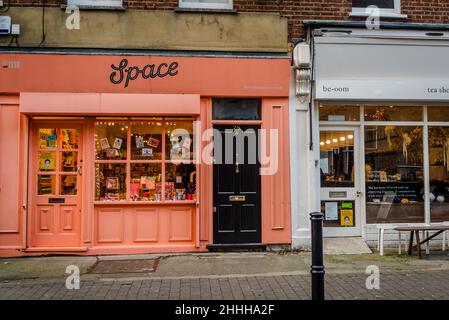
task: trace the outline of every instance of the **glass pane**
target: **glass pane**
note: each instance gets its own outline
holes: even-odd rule
[[[55,129],[45,129],[41,128],[40,130],[39,128],[39,143],[38,147],[41,149],[50,148],[56,148],[57,146],[57,130]]]
[[[56,193],[56,182],[55,175],[38,175],[38,195],[55,195]]]
[[[66,151],[68,152],[61,152],[60,155],[60,162],[61,166],[60,167],[60,171],[67,172],[76,172],[77,170],[78,163],[77,154],[79,153],[71,151]]]
[[[131,164],[131,172],[130,195],[130,201],[161,201],[162,187],[161,179],[162,177],[161,164]]]
[[[373,5],[379,7],[377,8],[386,9],[394,9],[394,1],[396,0],[353,0],[352,2],[352,6],[358,8],[364,8]]]
[[[165,190],[165,196],[166,200],[196,200],[196,194],[195,165],[191,164],[181,164],[177,165],[173,164],[166,164],[165,171],[166,169],[165,175],[166,179]]]
[[[360,121],[360,110],[359,106],[349,106],[327,105],[319,105],[319,120],[322,121]]]
[[[365,106],[364,109],[365,117],[365,121],[423,121],[423,108],[420,106]]]
[[[55,171],[56,169],[56,152],[44,152],[40,151],[38,154],[39,160],[39,171]]]
[[[64,149],[78,149],[78,137],[79,133],[77,129],[61,129],[61,148]]]
[[[96,184],[96,201],[111,201],[126,200],[126,164],[115,164],[110,163],[106,164],[95,164]]]
[[[223,99],[213,99],[213,120],[261,120],[261,99],[243,99],[225,98]]]
[[[186,161],[194,159],[193,148],[193,125],[192,121],[171,121],[167,120],[165,123],[166,129],[166,160],[179,161],[183,160]]]
[[[76,195],[77,193],[77,175],[61,175],[60,178],[60,195]]]
[[[95,128],[96,155],[96,159],[101,160],[121,160],[126,159],[127,155],[127,131],[128,127],[127,122],[123,121],[103,121],[101,122],[97,122]]]
[[[428,118],[429,121],[433,121],[438,122],[436,121],[442,122],[449,121],[449,106],[444,106],[446,107],[429,107],[427,108]]]
[[[379,126],[366,126],[365,131],[365,156],[366,188],[366,207],[367,223],[396,222],[424,222],[424,203],[423,196],[424,192],[423,175],[423,127]]]
[[[449,127],[429,127],[429,156],[430,192],[429,197],[431,209],[431,222],[445,221],[449,221]]]
[[[322,131],[320,134],[320,164],[321,186],[326,188],[337,187],[354,187],[354,131]]]
[[[136,160],[149,160],[162,159],[162,121],[136,121],[131,123],[131,151],[132,155],[131,159]]]

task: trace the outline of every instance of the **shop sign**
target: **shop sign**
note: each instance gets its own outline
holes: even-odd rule
[[[136,80],[140,76],[144,79],[163,78],[167,76],[175,77],[178,73],[178,62],[162,63],[158,64],[147,64],[141,69],[137,66],[128,66],[128,59],[122,59],[118,65],[111,64],[111,67],[114,71],[110,75],[110,81],[114,84],[120,84],[124,81],[124,88],[128,87],[130,81]]]
[[[449,80],[445,79],[428,81],[418,81],[414,79],[393,80],[389,79],[381,80],[323,80],[316,80],[316,99],[327,100],[389,100],[393,101],[402,100],[412,100],[449,101]]]

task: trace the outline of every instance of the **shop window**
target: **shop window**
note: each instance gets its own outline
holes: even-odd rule
[[[261,120],[261,99],[244,99],[224,98],[220,99],[216,98],[218,99],[213,99],[213,120]]]
[[[96,184],[96,201],[113,201],[126,200],[126,176],[127,166],[126,164],[108,163],[101,163],[95,165]]]
[[[196,200],[196,169],[193,163],[194,156],[193,149],[193,121],[185,118],[136,118],[131,121],[127,120],[103,120],[99,118],[95,125],[96,138],[96,201],[173,201]]]
[[[428,117],[428,121],[437,122],[448,122],[449,120],[449,106],[445,106],[443,107],[428,107],[427,110]]]
[[[320,134],[320,165],[321,187],[325,188],[350,187],[354,187],[354,131],[322,131]]]
[[[195,186],[196,179],[195,174],[195,166],[192,164],[166,164],[165,195],[166,200],[194,200],[196,187]]]
[[[400,14],[400,0],[352,0],[352,12],[358,14],[367,14],[366,8],[371,6],[375,6],[379,9],[381,14]]]
[[[370,106],[368,105],[364,107],[364,116],[365,121],[423,121],[423,108],[420,106]]]
[[[423,146],[423,127],[399,126],[366,126],[365,131],[365,166],[366,188],[366,215],[367,223],[402,222],[424,222]]]
[[[430,213],[432,222],[445,221],[449,221],[449,127],[429,127],[429,167],[430,189],[429,199],[430,201]]]
[[[162,159],[162,143],[163,125],[161,119],[153,119],[149,120],[135,121],[131,122],[131,148],[132,160],[158,160]]]
[[[166,143],[166,159],[174,161],[174,162],[179,161],[189,161],[194,159],[193,148],[193,123],[184,121],[166,121],[165,125],[166,131],[166,135],[165,139]]]
[[[319,120],[322,121],[360,121],[360,106],[352,106],[330,105],[319,105]]]
[[[231,0],[179,0],[179,7],[182,8],[208,9],[233,9],[233,1]]]
[[[130,201],[162,201],[162,167],[160,163],[155,164],[147,163],[132,163],[131,166]]]
[[[76,6],[82,8],[123,8],[123,5],[122,0],[67,0],[67,6]]]
[[[123,160],[127,158],[127,142],[128,122],[122,121],[110,121],[98,122],[95,128],[96,160]]]

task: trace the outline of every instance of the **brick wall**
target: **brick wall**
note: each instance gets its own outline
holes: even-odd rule
[[[240,12],[276,12],[288,18],[289,32],[289,38],[290,42],[298,38],[303,36],[304,31],[301,21],[305,19],[317,19],[356,20],[361,18],[350,18],[349,13],[351,9],[352,0],[247,0],[234,0],[234,8]],[[408,15],[407,22],[434,23],[448,23],[449,17],[449,0],[402,0],[402,13]],[[146,10],[171,10],[178,5],[178,0],[123,0],[124,4],[127,8]],[[11,0],[11,4],[17,6],[40,6],[45,1],[46,5],[51,6],[59,6],[66,3],[66,0]],[[9,0],[4,0],[5,3]]]

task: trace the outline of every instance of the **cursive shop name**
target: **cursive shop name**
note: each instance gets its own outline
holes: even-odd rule
[[[178,62],[162,63],[158,65],[154,64],[150,64],[146,65],[141,69],[136,66],[128,66],[128,59],[122,59],[117,67],[113,63],[110,67],[114,70],[110,76],[110,81],[114,84],[121,84],[124,80],[124,87],[126,88],[129,84],[130,81],[135,80],[140,76],[144,79],[155,78],[163,78],[167,76],[176,76],[178,73]]]

